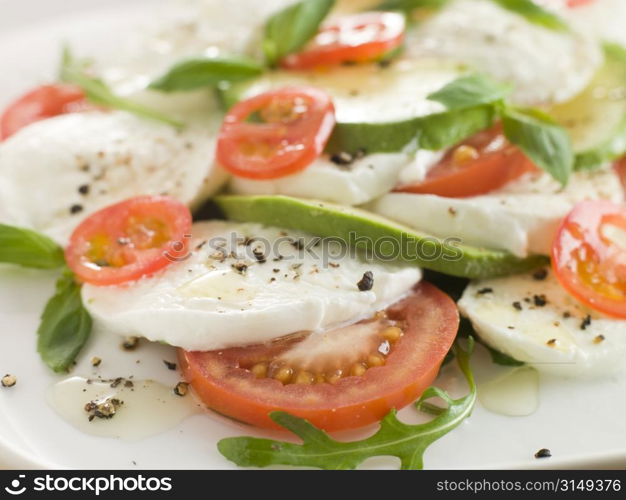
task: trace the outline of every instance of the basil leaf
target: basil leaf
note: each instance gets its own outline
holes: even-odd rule
[[[144,118],[162,122],[177,128],[182,128],[183,124],[155,110],[151,109],[129,99],[115,95],[103,81],[95,77],[89,75],[86,71],[84,63],[74,61],[68,48],[63,51],[62,64],[60,73],[61,81],[76,85],[84,91],[88,100],[97,105],[113,109],[123,110]]]
[[[496,109],[490,105],[483,105],[470,108],[456,110],[426,116],[422,121],[417,140],[420,148],[430,150],[437,151],[454,145],[480,131],[488,128],[492,125],[496,115]]]
[[[31,268],[46,269],[53,269],[63,266],[65,262],[63,251],[55,242],[46,236],[29,229],[0,224],[0,262],[9,263]]]
[[[543,8],[532,0],[490,0],[505,9],[522,16],[529,22],[543,27],[549,29],[559,31],[567,31],[569,28],[565,21],[552,12]],[[423,8],[430,9],[440,9],[450,2],[450,0],[386,0],[376,8],[379,10],[399,10],[407,13],[415,9]]]
[[[166,92],[187,91],[210,86],[216,86],[223,82],[238,82],[258,76],[263,72],[263,68],[255,62],[247,59],[238,58],[203,57],[182,61],[173,66],[168,72],[151,83],[149,88]]]
[[[301,48],[316,34],[321,23],[334,5],[335,0],[302,0],[273,15],[266,24],[263,44],[263,48],[268,64],[272,67],[281,59],[287,55],[296,52]]]
[[[571,140],[566,130],[555,122],[546,114],[537,110],[524,110],[504,107],[502,119],[505,135],[510,142],[516,145],[539,167],[547,172],[564,186],[567,182],[574,166],[574,155]]]
[[[427,99],[439,102],[446,106],[449,110],[469,108],[483,104],[489,104],[501,101],[510,94],[512,90],[512,86],[502,84],[482,74],[473,74],[462,76],[451,82],[439,90],[429,95]]]
[[[38,338],[37,348],[43,361],[55,372],[66,372],[89,337],[92,327],[92,321],[90,316],[83,306],[80,293],[81,286],[75,281],[73,274],[66,270],[56,284],[56,293],[48,302],[41,317],[41,321],[37,332]]]
[[[218,450],[228,459],[241,466],[263,467],[275,464],[314,467],[325,469],[354,469],[367,458],[379,456],[393,456],[401,459],[401,469],[423,469],[423,452],[434,442],[460,425],[471,413],[476,401],[476,387],[469,363],[474,341],[470,338],[467,351],[456,344],[454,350],[458,364],[469,385],[469,394],[459,399],[453,399],[443,390],[432,387],[426,390],[415,404],[416,408],[437,416],[425,424],[409,425],[399,421],[394,409],[381,421],[379,430],[371,437],[358,441],[347,442],[334,440],[325,432],[318,429],[305,420],[282,412],[274,412],[269,415],[275,422],[298,436],[303,441],[302,445],[281,441],[247,437],[223,438],[218,444]],[[436,397],[442,398],[447,407],[436,407],[426,401]]]
[[[528,21],[534,24],[539,25],[552,30],[559,31],[568,31],[569,27],[559,16],[542,7],[533,0],[491,0],[504,8],[522,16]]]
[[[496,114],[493,106],[483,105],[477,107],[444,112],[392,123],[337,123],[325,150],[329,153],[345,152],[354,153],[360,150],[369,153],[399,152],[412,147],[419,147],[431,150],[439,150],[453,145],[474,134],[491,126]]]
[[[407,13],[415,9],[439,9],[445,6],[451,0],[386,0],[376,7],[376,10],[398,11],[402,11]]]

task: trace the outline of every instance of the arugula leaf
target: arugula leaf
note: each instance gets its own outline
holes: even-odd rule
[[[491,361],[495,364],[503,366],[511,366],[516,367],[523,366],[527,363],[518,360],[490,346],[478,336],[470,320],[461,316],[459,328],[458,337],[463,338],[468,338],[470,337],[475,339],[476,343],[480,344],[487,350],[491,357]]]
[[[469,74],[471,75],[462,76],[451,82],[439,90],[429,95],[427,99],[442,103],[448,110],[463,109],[477,106],[483,104],[489,104],[501,101],[509,95],[512,91],[512,86],[499,83],[485,75],[479,74]]]
[[[60,76],[61,81],[76,85],[84,91],[88,100],[95,104],[109,108],[123,110],[144,118],[162,122],[177,128],[182,128],[182,123],[163,114],[155,110],[151,109],[129,99],[115,95],[103,81],[95,77],[89,75],[86,71],[86,67],[85,63],[79,61],[75,62],[67,46],[63,52]]]
[[[527,21],[555,31],[568,31],[569,28],[565,21],[557,15],[542,7],[533,0],[491,0],[503,7],[524,17]]]
[[[417,409],[436,415],[432,420],[424,424],[408,425],[398,420],[394,409],[381,421],[379,430],[372,436],[363,440],[350,442],[342,442],[334,440],[325,432],[316,428],[307,421],[283,412],[274,412],[269,415],[274,421],[300,437],[304,441],[302,445],[267,439],[240,437],[223,439],[218,444],[219,451],[228,459],[241,466],[252,466],[263,467],[275,464],[314,467],[325,469],[354,469],[367,458],[378,456],[394,456],[401,459],[401,469],[423,469],[423,452],[434,442],[458,426],[465,419],[470,416],[476,400],[476,387],[469,362],[474,343],[470,337],[467,350],[463,350],[457,343],[455,347],[456,359],[469,385],[469,394],[459,399],[453,399],[443,390],[433,387],[427,389],[415,405]],[[434,406],[426,401],[435,397],[441,398],[446,404],[445,408]]]
[[[73,273],[67,269],[57,282],[55,295],[48,302],[44,309],[39,327],[37,331],[38,339],[37,348],[43,361],[55,372],[66,372],[89,337],[92,327],[92,319],[83,306],[80,293],[81,286],[75,281]]]
[[[149,88],[166,92],[187,91],[199,88],[218,85],[223,82],[238,82],[258,76],[263,72],[263,68],[256,62],[248,59],[240,58],[200,57],[182,61],[176,64],[163,75],[150,84]]]
[[[498,365],[515,367],[524,366],[526,363],[518,360],[506,354],[491,347],[483,342],[480,343],[486,348],[490,355],[491,359],[493,363]]]
[[[273,67],[281,59],[287,55],[296,52],[301,48],[316,34],[321,23],[334,5],[335,0],[302,0],[274,14],[266,23],[263,44],[263,48],[268,64]]]
[[[41,269],[53,269],[63,266],[65,262],[63,250],[52,240],[46,236],[29,229],[1,224],[0,225],[0,262],[15,264],[25,267]]]
[[[523,110],[508,107],[504,109],[502,118],[505,135],[510,142],[516,145],[538,166],[547,172],[564,186],[567,182],[574,166],[574,155],[571,140],[566,130],[546,114],[537,110]]]

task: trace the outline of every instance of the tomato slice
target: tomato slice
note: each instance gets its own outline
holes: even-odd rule
[[[344,17],[322,28],[319,32],[303,51],[289,55],[282,60],[281,64],[284,68],[301,70],[324,66],[331,66],[349,63],[360,63],[378,60],[395,49],[399,48],[404,41],[405,19],[402,14],[387,12],[367,12]]]
[[[590,4],[595,2],[597,0],[567,0],[566,5],[571,8],[579,7],[582,6]]]
[[[399,186],[396,191],[420,194],[431,194],[447,197],[465,197],[476,196],[490,192],[503,186],[511,181],[536,168],[521,150],[507,141],[503,134],[501,125],[497,125],[489,129],[478,133],[453,148],[445,155],[441,161],[430,170],[423,181],[414,184]]]
[[[614,165],[614,169],[620,179],[622,185],[626,192],[626,156],[617,160]]]
[[[411,294],[372,319],[326,333],[285,339],[268,344],[206,352],[179,351],[179,357],[185,377],[205,404],[218,412],[244,422],[267,428],[278,428],[268,415],[272,411],[281,410],[306,419],[317,426],[330,431],[360,427],[380,420],[393,408],[399,409],[413,401],[432,383],[446,354],[452,345],[458,329],[459,319],[455,303],[446,295],[428,283],[420,283]]]
[[[580,301],[598,311],[615,317],[626,318],[626,207],[607,201],[586,201],[577,204],[564,220],[557,232],[552,251],[553,265],[555,273],[563,287]]]
[[[218,139],[216,156],[219,163],[236,176],[254,179],[270,179],[282,177],[303,170],[321,154],[329,138],[335,123],[334,107],[331,99],[324,91],[311,87],[301,87],[293,86],[267,92],[237,103],[225,117]]]
[[[37,87],[10,104],[0,118],[0,140],[4,140],[22,128],[37,121],[63,114],[84,111],[92,108],[87,101],[84,92],[77,86],[65,84],[56,84]]]
[[[162,196],[140,196],[107,207],[86,218],[73,232],[65,254],[68,265],[80,280],[95,285],[114,285],[137,279],[152,274],[174,262],[184,260],[190,235],[192,219],[189,209],[181,203],[171,198]]]

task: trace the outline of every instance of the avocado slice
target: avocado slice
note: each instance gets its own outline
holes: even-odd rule
[[[424,268],[454,276],[475,279],[479,279],[525,272],[546,265],[549,261],[545,256],[532,256],[522,259],[504,251],[476,248],[460,244],[457,240],[437,238],[411,229],[364,210],[313,200],[307,200],[284,196],[254,196],[224,195],[216,197],[215,202],[227,218],[238,221],[253,222],[300,230],[323,237],[336,237],[382,260],[407,262]]]
[[[606,44],[604,48],[605,56],[605,63],[588,88],[571,101],[554,107],[549,113],[566,127],[571,135],[576,156],[574,170],[589,170],[597,168],[626,154],[626,49],[616,45]]]

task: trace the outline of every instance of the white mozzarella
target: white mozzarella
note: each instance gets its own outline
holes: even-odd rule
[[[626,30],[624,27],[626,23],[626,2],[623,0],[600,0],[574,8],[565,9],[563,15],[582,29],[588,30],[594,36],[601,40],[613,42],[626,47]]]
[[[465,291],[458,305],[463,315],[469,318],[481,339],[494,348],[519,360],[533,365],[539,370],[563,375],[584,377],[611,373],[626,367],[626,320],[607,318],[588,309],[564,291],[550,271],[546,279],[538,280],[529,274],[472,283]]]
[[[152,80],[183,59],[205,55],[239,55],[260,56],[260,43],[265,22],[275,12],[295,2],[297,0],[239,0],[235,1],[213,0],[177,0],[154,8],[146,23],[124,42],[124,50],[113,52],[97,61],[97,73],[103,75],[106,81],[123,94],[129,94],[142,89]]]
[[[222,170],[214,165],[215,132],[218,124],[192,127],[180,132],[169,126],[138,118],[123,112],[89,113],[63,115],[33,124],[23,129],[0,145],[0,204],[5,219],[9,223],[33,228],[49,235],[60,243],[65,244],[74,227],[87,215],[105,206],[134,196],[148,194],[167,194],[194,208],[216,191],[227,178]]]
[[[326,156],[322,156],[304,170],[293,175],[271,180],[255,180],[233,177],[229,186],[233,192],[241,194],[261,194],[270,195],[277,194],[316,199],[349,205],[363,204],[388,192],[397,184],[401,171],[416,161],[409,154],[372,154],[356,160],[349,165],[343,166],[335,164]]]
[[[279,71],[269,72],[257,79],[234,88],[237,99],[246,98],[280,87],[298,85],[309,85],[323,89],[332,97],[337,121],[343,123],[386,123],[406,120],[445,111],[445,105],[428,99],[429,95],[455,80],[466,72],[466,68],[459,67],[458,63],[442,62],[435,58],[422,58],[418,59],[400,58],[387,68],[376,64],[365,64],[339,67],[329,71]]]
[[[315,246],[316,238],[296,232],[287,232],[254,224],[237,224],[215,221],[195,223],[190,247],[193,251],[188,259],[171,265],[157,275],[122,286],[99,287],[83,285],[83,301],[94,320],[97,328],[120,335],[144,336],[153,341],[161,341],[190,350],[209,350],[262,342],[300,331],[318,331],[366,318],[402,298],[420,280],[421,271],[414,267],[404,268],[363,261],[357,256],[349,255],[350,249],[336,241],[326,241]],[[368,270],[373,273],[373,286],[371,290],[360,291],[357,284]]]
[[[465,244],[509,251],[515,255],[522,257],[532,254],[549,254],[553,235],[561,220],[577,202],[585,200],[604,199],[620,203],[625,196],[618,176],[611,170],[578,173],[571,177],[568,187],[563,188],[546,173],[528,174],[499,190],[485,195],[466,198],[449,198],[432,195],[423,195],[404,193],[390,193],[369,204],[367,208],[374,212],[409,226],[443,238],[450,237],[460,238]]]
[[[598,44],[589,37],[577,32],[563,32],[551,30],[530,23],[521,16],[504,9],[491,0],[456,0],[420,25],[408,36],[407,50],[410,57],[435,57],[462,62],[489,74],[502,81],[510,82],[515,85],[514,97],[517,102],[534,105],[568,100],[585,88],[602,62],[602,56]]]

